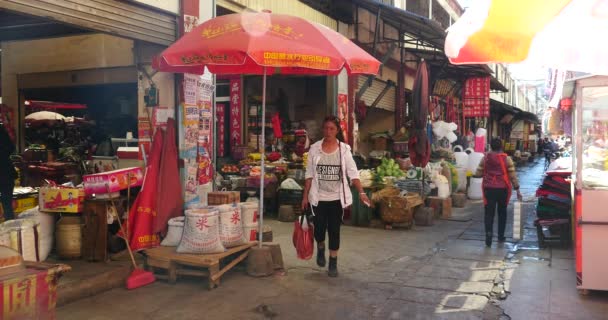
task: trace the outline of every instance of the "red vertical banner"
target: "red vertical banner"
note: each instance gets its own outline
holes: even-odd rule
[[[337,109],[338,114],[337,116],[340,121],[341,130],[342,130],[345,141],[343,142],[348,143],[349,131],[349,124],[348,117],[349,113],[348,106],[348,95],[340,93],[337,98],[338,102],[338,111]]]
[[[241,143],[241,134],[242,130],[241,123],[241,79],[231,79],[230,82],[230,145],[232,150],[234,150],[234,147]]]
[[[182,28],[181,31],[181,36],[189,32],[195,27],[199,24],[199,6],[200,0],[181,0],[182,13],[181,20],[181,24]]]
[[[217,138],[218,144],[217,149],[219,157],[225,157],[225,104],[216,103],[216,112],[218,127],[217,129],[218,139]]]

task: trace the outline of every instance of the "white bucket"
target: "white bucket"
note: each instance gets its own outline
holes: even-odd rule
[[[250,227],[257,226],[258,222],[259,214],[258,215],[259,207],[259,202],[243,202],[245,203],[240,203],[243,222],[243,227]]]
[[[477,178],[473,177],[470,179],[470,183],[468,191],[468,198],[474,200],[479,200],[483,198],[482,184],[483,180],[482,178]]]
[[[484,154],[479,152],[471,152],[468,157],[468,162],[467,169],[474,175],[480,163],[484,156]],[[466,150],[472,150],[470,148]]]
[[[466,168],[468,164],[469,155],[465,152],[463,150],[461,146],[457,145],[453,149],[456,162],[456,167],[461,168]]]

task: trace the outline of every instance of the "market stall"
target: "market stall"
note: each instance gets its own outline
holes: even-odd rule
[[[608,120],[606,109],[608,102],[608,78],[604,76],[595,76],[575,80],[574,129],[573,168],[574,190],[574,217],[572,218],[574,226],[577,288],[584,290],[608,290],[608,280],[605,276],[605,271],[608,266],[608,260],[605,253],[604,245],[608,239],[608,216],[601,205],[608,194],[608,177],[606,167],[608,157],[606,139]]]

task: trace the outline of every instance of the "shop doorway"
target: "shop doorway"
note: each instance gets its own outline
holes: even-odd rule
[[[87,108],[59,108],[45,111],[55,112],[69,120],[59,122],[32,122],[28,125],[26,120],[25,137],[26,146],[33,144],[42,144],[52,149],[57,149],[68,140],[70,144],[80,143],[91,146],[99,144],[112,138],[124,138],[128,135],[137,138],[137,122],[138,106],[137,83],[124,83],[120,84],[109,84],[68,87],[24,89],[20,90],[21,104],[25,105],[23,111],[25,117],[35,112],[41,111],[39,105],[31,101],[43,101],[84,105]],[[112,156],[115,150],[105,151]]]

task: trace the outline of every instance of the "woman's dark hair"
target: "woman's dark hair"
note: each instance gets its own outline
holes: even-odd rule
[[[502,141],[498,138],[493,138],[490,143],[490,144],[492,151],[501,151],[502,149]]]
[[[335,116],[327,116],[323,121],[322,125],[323,124],[324,125],[327,123],[333,123],[337,128],[337,134],[336,138],[341,142],[343,142],[345,141],[344,137],[340,124],[340,120]]]

